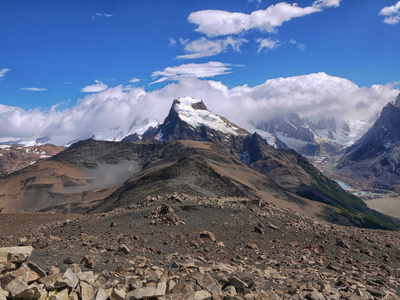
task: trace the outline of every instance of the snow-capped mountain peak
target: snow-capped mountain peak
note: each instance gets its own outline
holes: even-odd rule
[[[228,143],[234,137],[248,135],[249,132],[232,123],[224,117],[215,114],[207,109],[202,100],[198,100],[191,97],[182,97],[174,100],[168,115],[162,124],[155,128],[151,128],[143,134],[143,140],[150,140],[169,141],[187,139],[205,141],[222,141]]]
[[[178,118],[189,125],[194,128],[198,128],[202,126],[208,127],[208,128],[228,134],[237,135],[243,134],[241,129],[236,126],[228,121],[224,118],[217,115],[208,110],[204,104],[202,100],[198,100],[191,97],[181,97],[174,101],[173,106],[174,111],[178,114]]]

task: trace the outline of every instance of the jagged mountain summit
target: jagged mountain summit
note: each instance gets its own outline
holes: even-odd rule
[[[346,152],[340,160],[337,166],[337,174],[351,178],[355,178],[360,181],[364,188],[374,188],[392,190],[400,193],[400,94],[394,103],[388,103],[383,109],[379,118],[368,132],[359,140],[355,144],[348,148]]]

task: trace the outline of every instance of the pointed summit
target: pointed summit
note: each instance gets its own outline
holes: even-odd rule
[[[210,141],[215,142],[215,139],[222,140],[227,140],[230,136],[246,135],[250,134],[246,130],[242,129],[238,126],[228,121],[226,118],[219,116],[208,110],[202,100],[198,100],[191,97],[182,97],[174,100],[168,115],[162,124],[157,129],[155,133],[150,138],[154,138],[159,140],[168,141],[187,139],[202,141]]]

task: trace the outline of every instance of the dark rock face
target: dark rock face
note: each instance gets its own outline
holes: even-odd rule
[[[141,136],[139,134],[135,133],[130,135],[129,135],[122,139],[122,142],[135,142],[141,140]]]
[[[366,187],[387,189],[400,191],[400,108],[390,103],[383,108],[379,118],[372,127],[362,138],[349,148],[339,162],[337,168],[339,174],[360,178]]]

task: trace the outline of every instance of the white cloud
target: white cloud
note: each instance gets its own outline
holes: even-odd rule
[[[400,21],[400,2],[399,0],[396,4],[391,6],[385,7],[380,11],[379,15],[385,16],[384,21],[384,23],[392,25],[398,24]]]
[[[262,1],[263,0],[249,0],[247,1],[251,3],[252,2],[257,2],[257,8],[261,5]]]
[[[346,79],[328,75],[323,72],[305,75],[283,78],[270,79],[257,86],[251,87],[246,85],[229,88],[220,82],[189,77],[180,78],[179,82],[169,84],[162,88],[147,92],[144,88],[136,88],[132,87],[128,89],[121,85],[109,88],[100,92],[87,95],[74,106],[63,110],[55,105],[50,111],[32,110],[27,111],[20,108],[0,105],[0,143],[12,138],[27,140],[47,135],[51,137],[51,143],[60,144],[68,143],[77,138],[82,139],[91,137],[95,133],[109,130],[113,128],[118,128],[118,132],[128,130],[133,120],[139,117],[143,119],[148,118],[163,121],[167,115],[173,99],[182,96],[189,95],[203,100],[209,109],[216,113],[226,117],[240,126],[249,128],[249,122],[268,119],[278,114],[288,112],[298,112],[301,116],[315,120],[335,116],[343,120],[352,119],[372,119],[378,115],[382,108],[387,102],[395,100],[399,92],[393,85],[375,85],[371,87],[360,87]]]
[[[9,71],[11,70],[7,68],[3,68],[5,69],[1,69],[0,72],[0,79],[5,76],[5,74]]]
[[[300,43],[297,41],[293,39],[292,39],[288,42],[291,44],[297,47],[299,50],[303,51],[307,48],[306,47],[304,44]]]
[[[137,83],[141,81],[139,78],[133,77],[135,78],[130,79],[129,82],[132,83]]]
[[[285,2],[281,2],[270,6],[267,9],[254,11],[250,14],[235,12],[231,12],[220,10],[204,10],[191,13],[188,18],[188,21],[198,26],[195,30],[211,37],[236,34],[254,29],[257,29],[262,31],[273,32],[276,28],[281,26],[285,22],[289,21],[294,18],[302,17],[311,14],[322,11],[323,8],[339,6],[341,0],[317,0],[312,6],[304,7],[299,7],[296,3],[290,4]]]
[[[175,39],[171,38],[169,38],[169,47],[175,47],[177,43],[177,41]]]
[[[93,20],[95,17],[104,17],[109,18],[113,17],[113,14],[103,13],[97,13],[93,16],[92,17]]]
[[[279,45],[279,41],[275,40],[272,40],[267,38],[265,39],[261,39],[261,38],[256,40],[260,45],[259,44],[258,53],[259,53],[264,49],[268,50],[277,48]]]
[[[339,7],[340,5],[341,0],[318,0],[314,2],[313,6],[322,8],[327,7]]]
[[[29,87],[25,88],[20,88],[20,90],[33,91],[37,92],[40,91],[47,91],[47,89],[45,88]]]
[[[204,37],[200,38],[191,42],[185,41],[184,46],[185,44],[185,50],[188,54],[178,56],[177,58],[186,59],[192,59],[205,57],[214,56],[231,49],[235,52],[240,52],[240,48],[243,44],[248,42],[248,39],[228,37],[224,39],[210,40]]]
[[[178,66],[165,68],[163,71],[157,71],[152,73],[152,78],[154,79],[160,76],[160,78],[150,84],[165,82],[163,81],[174,81],[178,80],[183,77],[207,78],[230,73],[232,65],[219,62],[211,62],[199,64],[193,63],[187,64],[183,64]]]
[[[95,80],[96,84],[87,86],[86,85],[83,89],[82,87],[82,92],[93,93],[101,92],[102,91],[106,89],[107,89],[108,86],[101,81],[97,80]]]

